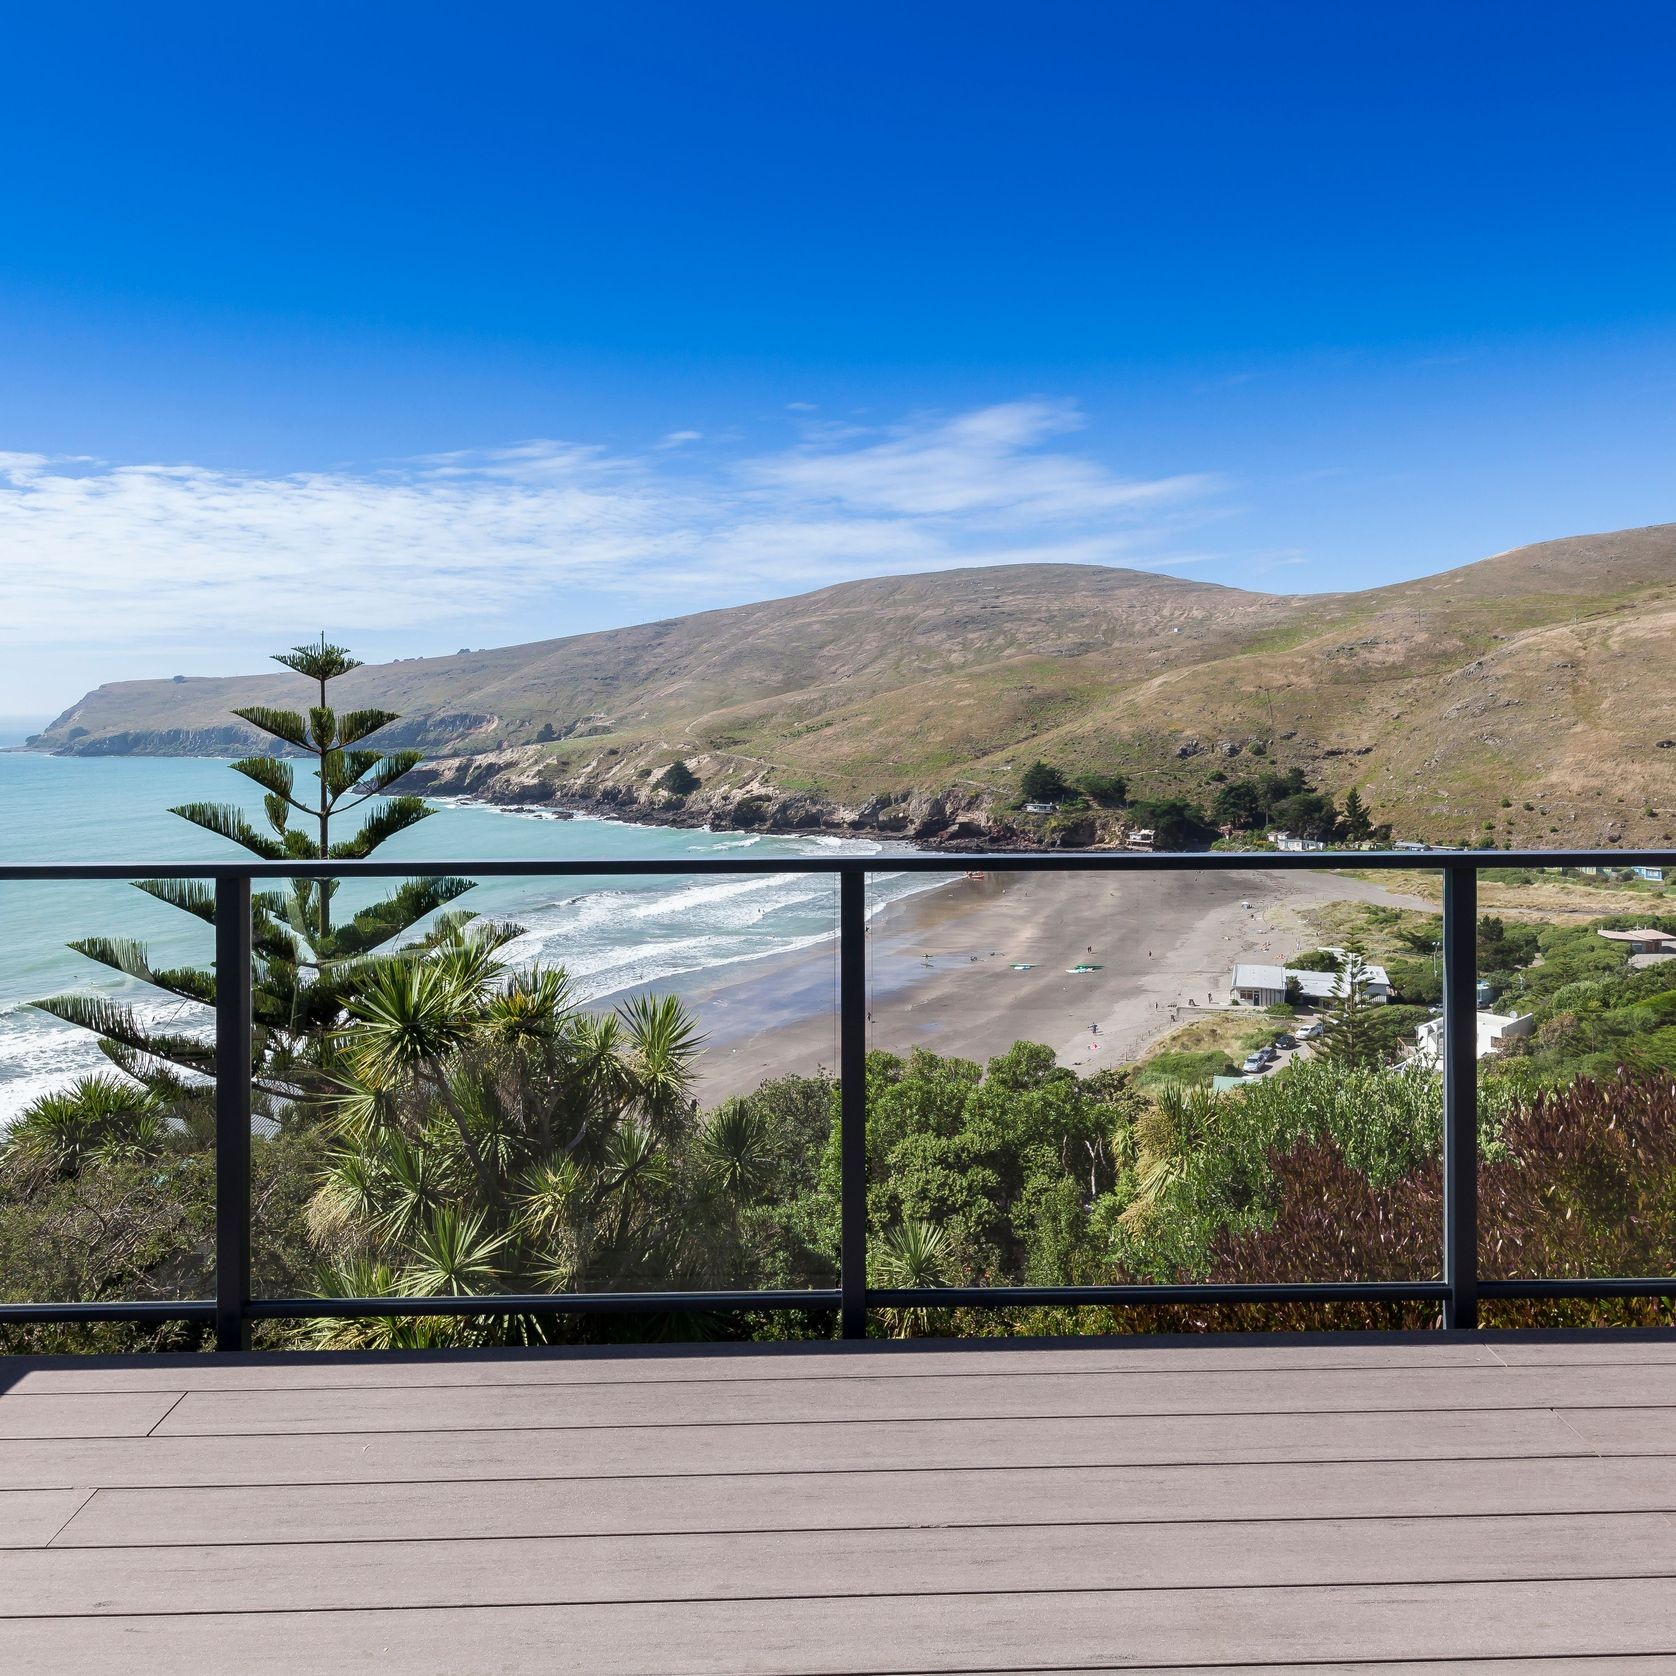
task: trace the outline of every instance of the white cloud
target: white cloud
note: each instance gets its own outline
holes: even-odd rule
[[[1040,451],[1039,444],[1082,423],[1070,404],[1028,401],[989,407],[942,421],[907,422],[872,440],[854,428],[816,430],[803,448],[752,464],[747,471],[757,484],[808,500],[813,506],[836,505],[862,512],[915,518],[961,516],[990,520],[1033,521],[1087,518],[1200,496],[1213,485],[1202,474],[1138,482],[1115,477],[1098,463],[1073,454]]]
[[[1072,406],[1038,399],[874,428],[807,423],[796,446],[719,465],[704,476],[660,448],[645,458],[549,439],[350,470],[271,475],[183,464],[128,464],[0,452],[0,647],[121,647],[130,666],[136,649],[244,644],[251,636],[312,632],[326,619],[336,633],[437,630],[470,622],[473,643],[565,632],[578,595],[610,596],[592,615],[618,621],[813,587],[856,576],[1014,561],[1184,563],[1198,556],[1156,549],[1210,512],[1217,481],[1201,474],[1134,480],[1062,444],[1081,421]],[[675,430],[663,442],[674,449],[699,433]]]

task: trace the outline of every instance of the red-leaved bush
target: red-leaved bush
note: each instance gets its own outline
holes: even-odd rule
[[[1479,1176],[1480,1266],[1485,1278],[1676,1277],[1676,1077],[1664,1073],[1576,1083],[1564,1091],[1538,1096],[1511,1111]],[[1330,1139],[1272,1156],[1273,1222],[1258,1232],[1222,1236],[1212,1245],[1209,1280],[1222,1283],[1435,1279],[1442,1273],[1442,1160],[1435,1160],[1381,1189],[1350,1167]],[[1155,1332],[1425,1327],[1438,1320],[1435,1304],[1397,1303],[1160,1307],[1112,1313],[1110,1330]],[[1669,1325],[1676,1317],[1668,1299],[1620,1299],[1549,1302],[1487,1301],[1480,1310],[1486,1326]]]

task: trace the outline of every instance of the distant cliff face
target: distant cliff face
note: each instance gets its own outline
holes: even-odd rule
[[[1330,789],[1359,785],[1380,815],[1421,837],[1542,843],[1661,843],[1676,819],[1676,525],[1544,543],[1411,583],[1353,594],[1278,597],[1100,566],[1015,566],[850,583],[804,596],[556,641],[363,668],[341,682],[341,705],[376,703],[403,713],[387,740],[426,750],[437,790],[609,809],[646,818],[989,838],[1011,831],[1018,775],[1037,756],[1068,770],[1122,771],[1147,795],[1208,795],[1219,776],[1297,764]],[[38,737],[44,748],[82,753],[241,753],[263,742],[228,717],[233,706],[298,703],[296,678],[280,671],[241,678],[115,683],[89,694]],[[663,771],[679,756],[699,775],[700,788],[680,802],[657,789]]]

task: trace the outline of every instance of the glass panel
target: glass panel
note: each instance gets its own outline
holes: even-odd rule
[[[314,1034],[293,1040],[293,1059],[322,1089],[277,1106],[272,1197],[259,1195],[253,1265],[258,1296],[804,1289],[836,1286],[837,877],[770,873],[484,879],[379,945],[397,958],[345,973],[331,1003],[306,1010]],[[308,1323],[301,1340],[344,1344],[382,1335],[422,1343],[576,1334],[577,1319],[537,1316],[525,1322]],[[394,883],[340,890],[334,907],[382,931],[420,903],[380,910],[377,901],[400,896]],[[799,840],[777,840],[782,854],[808,850]]]
[[[869,1208],[875,1286],[1433,1280],[1441,1271],[1441,1082],[1422,1045],[1440,989],[1440,882],[1435,870],[1392,876],[1338,872],[1125,871],[1117,856],[1111,872],[916,875],[923,890],[876,914],[871,937]],[[1105,1330],[1187,1323],[1163,1312],[1083,1312],[1080,1325]],[[1429,1324],[1433,1306],[1377,1306],[1349,1314],[1364,1325]],[[1060,1312],[1012,1317],[1023,1331],[1076,1327]],[[1346,1320],[1307,1306],[1275,1315],[1292,1325]],[[937,1325],[981,1330],[997,1318],[943,1314]],[[901,1331],[929,1324],[903,1316]]]
[[[1487,870],[1480,876],[1477,951],[1480,1002],[1477,1030],[1482,1146],[1480,1178],[1480,1262],[1487,1278],[1639,1277],[1676,1275],[1676,903],[1665,880],[1642,877],[1627,867],[1581,870]],[[1486,1317],[1498,1324],[1664,1323],[1670,1320],[1670,1304],[1656,1300],[1487,1304]]]
[[[15,1303],[207,1300],[214,1290],[213,988],[208,884],[156,882],[149,887],[98,882],[0,882],[0,1300]],[[191,1345],[200,1328],[105,1325],[0,1327],[0,1344],[22,1351]]]

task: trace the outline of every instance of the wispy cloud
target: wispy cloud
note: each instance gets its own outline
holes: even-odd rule
[[[674,430],[642,457],[569,441],[539,440],[357,469],[270,475],[183,464],[129,464],[22,453],[0,454],[0,646],[186,644],[315,629],[323,617],[346,636],[366,627],[413,632],[470,622],[473,640],[566,632],[578,595],[611,596],[588,613],[624,621],[646,614],[785,592],[862,575],[1020,561],[1186,563],[1198,555],[1168,550],[1177,535],[1214,512],[1218,481],[1204,473],[1133,479],[1064,443],[1081,421],[1069,403],[1022,401],[951,415],[921,415],[884,428],[805,422],[793,446],[698,467],[681,448],[699,433]]]

